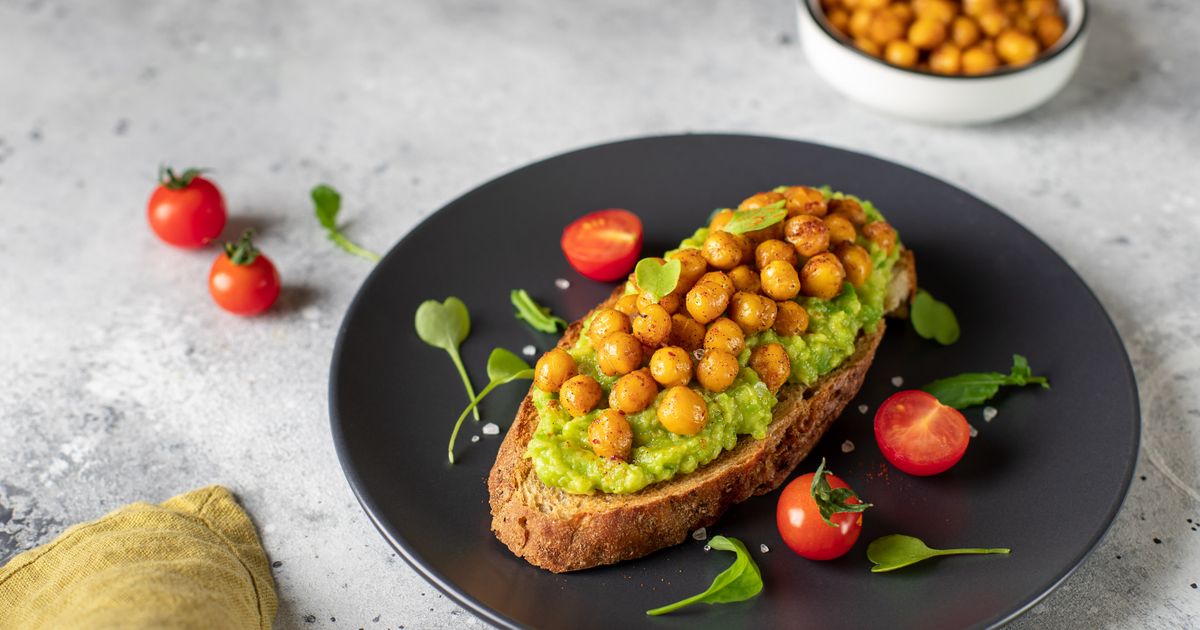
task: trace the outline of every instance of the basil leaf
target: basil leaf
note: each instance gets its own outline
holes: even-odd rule
[[[708,541],[710,548],[735,552],[737,558],[730,567],[718,575],[707,590],[699,594],[674,603],[647,611],[646,615],[655,616],[666,614],[696,603],[704,603],[713,604],[737,602],[747,600],[761,592],[763,585],[760,570],[754,562],[744,544],[736,538],[729,538],[722,536],[715,536]]]
[[[928,339],[934,339],[943,345],[951,345],[959,339],[960,329],[955,315],[948,305],[935,299],[927,291],[920,289],[911,304],[910,319],[915,330],[922,337]]]
[[[319,184],[311,190],[310,195],[314,203],[314,213],[319,223],[327,232],[328,238],[340,248],[351,254],[377,263],[381,256],[350,241],[337,227],[336,220],[341,208],[341,195],[333,188],[325,184]]]
[[[487,371],[490,381],[477,396],[473,396],[471,401],[458,418],[452,431],[448,446],[448,459],[451,464],[455,463],[453,451],[457,436],[468,413],[474,410],[478,419],[478,405],[491,391],[500,386],[517,380],[532,379],[535,371],[522,359],[514,353],[502,348],[496,348],[490,353],[487,365]]]
[[[785,207],[785,201],[780,201],[772,204],[753,209],[735,211],[729,222],[720,229],[724,231],[737,234],[760,230],[780,222],[786,218],[787,214]]]
[[[1015,386],[1040,385],[1045,389],[1051,388],[1046,377],[1033,376],[1026,358],[1014,353],[1012,369],[1008,375],[996,372],[964,373],[954,376],[936,380],[924,386],[922,390],[933,395],[943,404],[957,409],[961,409],[986,402],[998,393],[1000,386]]]
[[[849,488],[841,488],[833,489],[829,483],[827,477],[830,473],[825,469],[825,460],[824,457],[814,475],[810,490],[811,495],[818,508],[818,512],[828,526],[837,527],[830,518],[833,514],[845,512],[860,513],[874,505],[860,501],[856,503],[848,503],[850,498],[859,499],[858,495]]]
[[[433,300],[424,301],[416,311],[415,326],[418,336],[428,345],[445,350],[449,355],[457,370],[465,386],[469,399],[475,399],[475,393],[459,354],[459,346],[470,333],[470,320],[468,311],[464,303],[458,298],[453,296],[440,303]],[[479,419],[479,412],[475,411],[475,419]]]
[[[975,554],[1010,554],[1010,548],[980,548],[934,549],[929,547],[921,540],[911,536],[894,534],[881,537],[871,542],[867,549],[867,557],[874,565],[870,570],[875,573],[892,571],[937,556]]]
[[[635,278],[639,290],[650,297],[656,302],[670,293],[676,288],[681,270],[681,264],[678,258],[663,262],[657,259],[648,258],[639,261],[635,268]]]
[[[550,309],[537,304],[523,288],[510,291],[510,301],[517,310],[516,317],[524,321],[536,330],[547,333],[556,333],[560,325],[565,329],[568,323],[561,318],[553,316]]]

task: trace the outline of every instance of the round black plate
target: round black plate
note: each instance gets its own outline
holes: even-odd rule
[[[1024,611],[1062,581],[1100,540],[1120,507],[1135,463],[1140,425],[1135,379],[1118,334],[1090,290],[1057,254],[1016,222],[961,190],[910,169],[859,154],[801,142],[730,135],[688,135],[640,139],[593,147],[542,161],[494,180],[459,198],[420,224],[394,248],[367,279],[346,315],[332,361],[330,399],[334,443],[351,486],[379,530],[418,572],[481,617],[501,626],[609,629],[631,624],[668,628],[790,627],[971,627],[998,624]],[[558,246],[562,228],[584,212],[607,207],[627,207],[642,216],[646,234],[645,256],[662,252],[704,222],[713,208],[732,205],[755,191],[796,183],[825,184],[876,202],[917,256],[920,284],[955,308],[964,334],[951,348],[920,339],[905,322],[892,322],[863,389],[800,469],[811,472],[820,457],[876,507],[867,512],[860,542],[849,554],[833,562],[809,562],[785,548],[773,524],[777,492],[745,502],[729,511],[709,532],[738,537],[750,547],[766,581],[763,594],[747,602],[715,606],[699,605],[669,617],[647,618],[643,611],[704,590],[733,557],[691,541],[632,562],[565,575],[547,573],[513,556],[490,532],[486,480],[501,438],[488,435],[472,443],[481,425],[469,422],[459,440],[459,464],[448,466],[444,449],[454,420],[467,400],[447,355],[420,342],[411,323],[422,300],[459,295],[470,308],[473,328],[462,352],[476,386],[486,384],[485,360],[492,347],[548,349],[556,340],[514,320],[508,291],[521,287],[568,319],[578,318],[611,292],[612,286],[585,280],[567,265]],[[985,423],[978,407],[965,413],[979,433],[956,468],[933,479],[910,477],[886,465],[873,439],[872,418],[878,403],[897,390],[895,376],[908,388],[963,371],[1008,370],[1013,352],[1027,355],[1036,373],[1048,375],[1054,388],[1005,391],[991,403],[1000,413]],[[1012,555],[942,558],[890,574],[870,574],[865,543],[889,532],[915,534],[935,546],[1010,546]],[[483,404],[484,419],[508,428],[526,384],[502,387]],[[569,290],[555,288],[558,277],[570,280]]]

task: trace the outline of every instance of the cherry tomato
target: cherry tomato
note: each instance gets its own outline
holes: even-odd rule
[[[560,243],[568,261],[579,273],[593,280],[608,282],[624,277],[631,271],[639,256],[643,240],[643,230],[641,220],[634,214],[624,209],[607,209],[590,213],[571,223],[565,229]]]
[[[808,473],[791,481],[782,492],[777,507],[777,527],[784,542],[798,555],[811,560],[831,560],[842,556],[852,548],[860,535],[862,524],[862,513],[846,512],[836,512],[830,516],[833,527],[823,520],[811,490],[815,473]],[[832,489],[848,488],[847,484],[835,475],[826,473],[826,479]],[[850,496],[845,503],[862,503],[859,499]]]
[[[878,445],[885,458],[898,469],[915,476],[926,476],[941,473],[955,465],[965,453],[970,437],[970,427],[961,413],[956,409],[943,405],[932,395],[920,390],[908,390],[896,393],[883,402],[875,414],[874,429]]]
[[[214,261],[209,278],[209,289],[213,298],[220,307],[230,312],[241,315],[255,315],[268,309],[276,300],[280,292],[281,284],[279,274],[270,260],[259,252],[252,242],[253,230],[247,230],[237,244],[227,242],[224,252]]]
[[[227,217],[225,203],[219,190],[211,181],[199,176],[200,170],[189,169],[178,175],[169,167],[160,168],[159,185],[154,191],[148,203],[148,217],[151,227],[161,240],[175,246],[189,248],[197,248],[208,244],[219,236],[225,225]]]

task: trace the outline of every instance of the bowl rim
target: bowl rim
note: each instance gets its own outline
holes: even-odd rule
[[[1018,67],[1004,67],[990,73],[979,75],[945,75],[917,69],[900,67],[873,56],[854,46],[852,41],[829,24],[823,10],[817,10],[821,0],[797,0],[808,12],[810,17],[823,33],[837,44],[857,55],[889,69],[922,77],[949,81],[989,79],[1013,75],[1027,71],[1049,62],[1071,48],[1080,40],[1088,21],[1090,9],[1088,0],[1076,0],[1080,7],[1079,18],[1070,22],[1063,37],[1048,54],[1042,55],[1029,64]]]

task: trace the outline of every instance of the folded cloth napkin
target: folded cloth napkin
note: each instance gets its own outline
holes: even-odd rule
[[[228,490],[217,485],[184,493],[157,506],[138,502],[113,512],[96,521],[73,526],[50,543],[18,555],[0,570],[0,629],[19,628],[23,630],[93,628],[270,629],[278,606],[269,564],[252,522]]]

